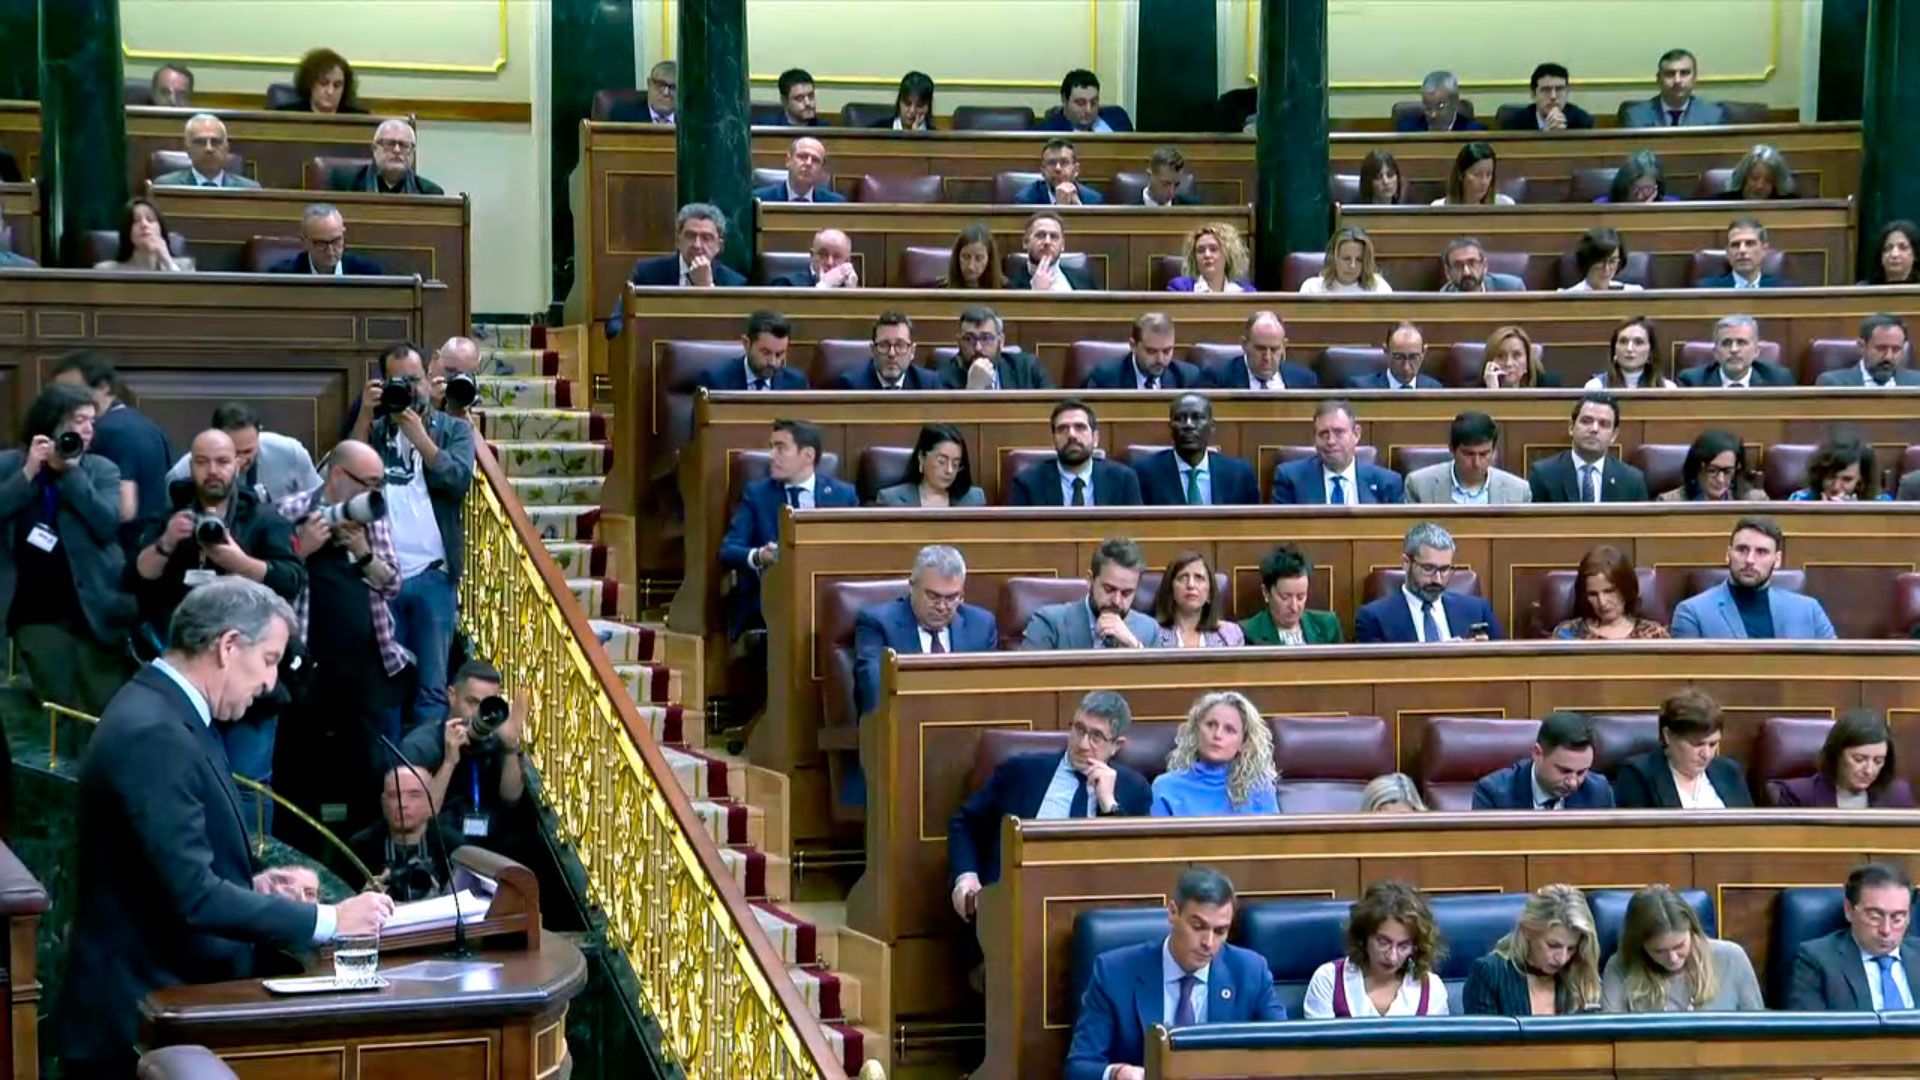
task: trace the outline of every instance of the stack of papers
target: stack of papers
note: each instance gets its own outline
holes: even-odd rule
[[[392,914],[382,928],[383,934],[396,934],[414,930],[448,928],[454,926],[456,909],[456,896],[452,894],[431,899],[396,905]],[[470,926],[484,919],[490,906],[491,898],[463,888],[457,895],[457,907],[462,922]]]

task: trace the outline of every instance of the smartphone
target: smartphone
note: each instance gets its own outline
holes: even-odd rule
[[[1488,640],[1490,636],[1490,625],[1485,622],[1475,622],[1470,625],[1468,637],[1474,640]]]

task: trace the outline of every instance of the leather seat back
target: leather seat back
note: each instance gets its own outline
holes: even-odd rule
[[[1034,122],[1033,109],[1025,106],[982,106],[964,105],[956,108],[952,115],[952,128],[957,131],[980,130],[997,130],[1022,131],[1030,129]]]
[[[1807,485],[1807,464],[1818,448],[1811,444],[1774,444],[1767,448],[1761,471],[1765,489],[1772,499],[1784,499]]]
[[[934,288],[948,272],[951,256],[950,249],[941,247],[909,246],[903,251],[900,264],[901,282],[904,287],[915,288]]]
[[[1092,976],[1095,961],[1104,953],[1127,946],[1163,940],[1169,932],[1168,912],[1164,907],[1145,905],[1132,908],[1107,908],[1082,911],[1074,919],[1069,952],[1070,1001],[1072,1014],[1076,1015]]]
[[[660,365],[656,369],[656,380],[662,389],[660,406],[665,414],[661,419],[666,425],[668,448],[677,450],[691,444],[693,414],[692,403],[696,383],[702,372],[726,360],[736,360],[744,354],[739,340],[672,340],[660,344]]]
[[[1856,367],[1862,360],[1862,350],[1856,338],[1820,338],[1808,343],[1802,374],[1803,381],[1811,385],[1826,372]]]
[[[1780,806],[1778,787],[1780,782],[1818,774],[1820,752],[1835,721],[1825,717],[1786,717],[1769,717],[1763,722],[1748,764],[1748,776],[1757,806]]]
[[[868,128],[884,125],[890,125],[896,114],[895,104],[880,102],[850,102],[841,107],[839,118],[840,126],[851,128]]]
[[[1390,448],[1388,467],[1404,476],[1421,468],[1449,462],[1452,456],[1450,448],[1443,445],[1424,446],[1395,444]]]
[[[1593,769],[1612,779],[1617,775],[1621,762],[1659,747],[1658,713],[1588,713],[1593,729],[1594,762]]]
[[[1844,889],[1837,886],[1821,887],[1792,887],[1782,889],[1775,895],[1764,989],[1768,1004],[1775,1009],[1784,1008],[1796,953],[1801,944],[1830,934],[1845,927]]]
[[[1701,249],[1693,253],[1689,269],[1689,287],[1697,287],[1702,280],[1731,273],[1730,263],[1724,249]],[[1763,259],[1761,271],[1763,275],[1780,276],[1788,285],[1797,284],[1788,272],[1788,263],[1784,252],[1771,249]]]
[[[335,190],[334,185],[336,178],[343,182],[363,168],[372,165],[372,157],[315,156],[303,164],[303,186],[305,190],[314,191]]]
[[[1323,350],[1316,368],[1323,387],[1343,388],[1349,378],[1370,376],[1387,369],[1388,363],[1385,348],[1377,346],[1331,346]]]
[[[1362,808],[1362,791],[1375,777],[1395,771],[1395,752],[1391,728],[1383,718],[1370,716],[1328,717],[1275,716],[1267,718],[1273,733],[1273,757],[1281,777],[1278,792],[1281,805],[1287,813],[1359,813]]]
[[[1017,194],[1023,189],[1042,178],[1042,174],[1036,171],[1016,170],[1003,170],[994,175],[992,191],[992,202],[997,205],[1014,205]]]
[[[993,773],[1004,760],[1023,754],[1044,752],[1056,754],[1064,752],[1067,746],[1067,733],[1062,731],[1037,731],[1009,728],[990,728],[983,731],[976,744],[973,762],[967,778],[965,796],[970,796],[987,784]]]
[[[814,351],[814,363],[809,374],[811,385],[817,387],[831,387],[840,376],[857,374],[872,360],[871,341],[859,339],[823,339],[816,344]]]
[[[828,673],[821,690],[823,723],[830,727],[853,727],[857,722],[854,672],[855,668],[854,639],[856,618],[861,609],[909,595],[908,579],[843,580],[831,583],[821,601],[814,647],[821,652],[822,669]]]
[[[1151,616],[1164,576],[1164,569],[1150,569],[1142,572],[1132,606],[1134,610]],[[1232,614],[1231,581],[1226,571],[1215,571],[1212,595],[1215,599],[1215,610],[1220,613],[1221,621],[1229,621]]]
[[[725,501],[725,516],[729,521],[743,494],[745,487],[757,480],[765,478],[770,474],[770,456],[766,450],[742,450],[730,454],[728,461],[728,488]],[[838,478],[839,455],[826,451],[818,458],[816,475]]]
[[[1539,727],[1538,720],[1482,717],[1442,716],[1428,719],[1419,755],[1417,780],[1430,806],[1437,810],[1470,810],[1474,787],[1481,778],[1530,755]]]
[[[1036,609],[1053,604],[1086,599],[1090,586],[1085,578],[1065,578],[1016,576],[1006,579],[1001,591],[1000,605],[996,615],[1001,637],[1001,649],[1018,649],[1027,625]]]
[[[1681,486],[1684,481],[1683,474],[1686,456],[1690,448],[1688,444],[1668,443],[1641,443],[1627,455],[1627,461],[1645,474],[1649,494],[1656,496]]]
[[[917,175],[865,174],[856,182],[853,193],[853,201],[862,203],[931,204],[942,202],[944,198],[944,177],[938,174]]]
[[[297,237],[252,236],[242,247],[240,265],[247,273],[267,273],[275,266],[306,251],[304,241]]]
[[[597,121],[606,121],[618,110],[643,111],[646,106],[646,92],[638,89],[603,89],[595,92],[590,109],[590,119]]]
[[[880,490],[905,481],[912,457],[912,447],[873,445],[863,449],[857,463],[855,481],[862,504],[871,503]]]
[[[1578,569],[1562,568],[1543,570],[1535,568],[1518,568],[1513,571],[1515,591],[1516,627],[1511,628],[1514,637],[1547,638],[1560,623],[1574,616]],[[1639,588],[1638,616],[1666,624],[1671,621],[1671,612],[1664,603],[1658,587],[1656,569],[1649,567],[1636,567],[1635,573]]]
[[[1325,256],[1323,252],[1289,252],[1283,261],[1282,280],[1282,291],[1290,293],[1298,292],[1302,283],[1311,278],[1318,276],[1323,272],[1325,264]]]
[[[191,168],[191,158],[185,150],[162,149],[153,151],[149,156],[145,178],[152,180],[166,174]],[[246,159],[240,155],[229,151],[223,171],[236,176],[247,176]]]
[[[1097,366],[1126,357],[1131,351],[1131,344],[1125,341],[1089,340],[1076,340],[1069,346],[1064,373],[1064,385],[1076,388],[1084,387],[1088,378]]]
[[[788,252],[762,251],[757,258],[754,285],[768,285],[778,278],[789,274],[807,271],[810,266],[810,255],[806,252]]]

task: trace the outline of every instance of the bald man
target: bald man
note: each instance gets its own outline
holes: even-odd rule
[[[455,375],[476,378],[480,365],[480,348],[471,338],[456,336],[450,338],[436,350],[427,368],[428,381],[434,406],[450,416],[471,421],[468,415],[471,405],[464,407],[450,406],[447,401],[447,380]]]
[[[825,229],[815,234],[810,248],[808,269],[774,278],[768,285],[779,287],[823,288],[858,288],[860,283],[852,255],[850,238],[839,229]]]
[[[787,176],[784,181],[754,190],[753,196],[764,202],[845,203],[846,197],[833,190],[827,180],[828,153],[822,140],[804,135],[792,143],[786,160]]]
[[[377,127],[371,146],[372,162],[355,170],[328,170],[328,190],[413,195],[444,195],[444,189],[415,172],[417,137],[412,125],[402,119],[387,119]]]
[[[156,186],[170,185],[238,189],[256,189],[261,186],[256,180],[226,170],[230,150],[227,128],[221,119],[209,113],[199,113],[190,118],[185,125],[184,146],[190,161],[189,168],[166,173],[153,179]]]
[[[385,772],[379,799],[383,818],[350,837],[349,847],[386,886],[385,892],[397,902],[411,902],[446,894],[443,854],[461,846],[462,839],[433,815],[425,772],[400,764]]]

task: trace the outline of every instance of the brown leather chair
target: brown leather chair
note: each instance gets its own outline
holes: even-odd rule
[[[1765,102],[1723,101],[1722,103],[1726,111],[1729,125],[1751,125],[1768,123],[1773,120],[1772,107]]]
[[[1912,637],[1916,628],[1920,628],[1920,573],[1903,572],[1895,576],[1888,636],[1901,639]]]
[[[1325,252],[1289,252],[1283,261],[1282,279],[1281,286],[1283,292],[1293,293],[1299,291],[1300,287],[1305,281],[1322,273],[1325,265]]]
[[[809,373],[810,384],[816,387],[832,387],[840,375],[857,373],[869,363],[872,357],[871,342],[859,339],[823,339],[815,345],[814,362]]]
[[[1911,626],[1898,625],[1896,579],[1902,572],[1896,566],[1854,566],[1816,565],[1805,570],[1806,594],[1819,601],[1833,623],[1838,637],[1844,640],[1868,640],[1904,637]]]
[[[1612,779],[1616,776],[1620,765],[1627,759],[1657,748],[1659,744],[1657,713],[1612,714],[1608,713],[1589,713],[1593,734],[1594,760],[1593,769]]]
[[[296,87],[289,83],[271,83],[267,88],[265,96],[265,107],[269,110],[278,110],[292,105],[301,99]]]
[[[1133,610],[1152,616],[1158,593],[1164,579],[1164,569],[1149,569],[1142,572],[1132,605]],[[1231,583],[1229,573],[1217,570],[1214,577],[1213,593],[1216,609],[1220,611],[1223,620],[1229,619],[1233,608],[1231,600]]]
[[[951,249],[939,247],[909,246],[902,253],[900,267],[901,285],[912,288],[930,288],[938,286],[948,273],[951,259]]]
[[[749,109],[749,121],[752,126],[770,126],[780,124],[784,111],[783,106],[777,102],[750,102]]]
[[[1854,368],[1862,361],[1862,351],[1858,340],[1851,338],[1843,339],[1822,338],[1814,340],[1808,344],[1800,375],[1803,382],[1812,386],[1825,372]]]
[[[1360,179],[1358,174],[1336,173],[1330,176],[1330,197],[1332,202],[1338,205],[1356,205],[1361,202],[1359,185]]]
[[[1685,459],[1690,447],[1686,444],[1642,443],[1627,454],[1627,461],[1644,472],[1650,494],[1657,496],[1682,485]]]
[[[1715,343],[1708,341],[1686,341],[1680,343],[1676,362],[1675,373],[1711,362],[1714,358]],[[1757,358],[1776,364],[1782,363],[1780,343],[1773,341],[1762,340],[1758,343]]]
[[[1731,273],[1730,266],[1724,249],[1702,249],[1694,252],[1691,261],[1688,280],[1689,287],[1699,287],[1699,283],[1706,279]],[[1763,275],[1778,275],[1789,285],[1798,284],[1788,265],[1785,253],[1778,250],[1772,250],[1763,258],[1762,269]]]
[[[880,490],[905,481],[912,457],[913,448],[906,446],[873,446],[862,449],[857,465],[855,481],[858,494],[863,505],[871,504]]]
[[[151,83],[146,79],[134,79],[130,78],[123,80],[123,93],[122,100],[124,105],[149,106],[153,105]]]
[[[1362,810],[1362,792],[1369,781],[1396,770],[1392,728],[1383,718],[1371,716],[1323,717],[1274,716],[1267,718],[1273,734],[1273,759],[1280,775],[1278,790],[1280,804],[1286,813],[1356,813]]]
[[[1428,720],[1421,746],[1416,781],[1434,810],[1462,811],[1471,809],[1473,788],[1481,778],[1529,755],[1539,728],[1538,720],[1479,717],[1439,716]]]
[[[1137,469],[1155,454],[1171,448],[1169,444],[1130,444],[1122,448],[1118,458],[1119,463]]]
[[[1173,280],[1185,273],[1185,260],[1182,254],[1162,254],[1150,255],[1149,287],[1151,291],[1165,291]]]
[[[1448,446],[1395,445],[1390,447],[1388,467],[1403,476],[1417,469],[1449,461],[1452,453]]]
[[[1526,109],[1529,105],[1523,104],[1504,104],[1497,107],[1494,122],[1488,126],[1494,130],[1505,130],[1510,119]]]
[[[1333,389],[1344,388],[1348,379],[1368,377],[1386,369],[1388,365],[1386,350],[1378,346],[1330,346],[1323,350],[1315,368],[1323,387]]]
[[[942,202],[944,197],[944,178],[940,175],[866,174],[859,178],[853,189],[852,201],[863,203],[918,204],[933,204]]]
[[[1519,251],[1486,251],[1489,272],[1507,274],[1520,278],[1528,290],[1539,291],[1549,291],[1555,288],[1556,271],[1555,260],[1545,256],[1535,257],[1531,253]]]
[[[1060,754],[1066,751],[1068,736],[1064,730],[1030,730],[1018,728],[987,728],[981,732],[975,747],[972,765],[967,776],[964,797],[969,797],[987,784],[1000,764],[1009,758],[1030,753]]]
[[[1497,186],[1498,193],[1506,195],[1517,204],[1526,205],[1568,202],[1565,182],[1556,182],[1522,176],[1513,176],[1499,182]]]
[[[1016,576],[1007,578],[1001,590],[999,608],[996,614],[1003,650],[1019,649],[1028,623],[1036,609],[1053,604],[1085,599],[1090,588],[1086,578],[1067,578]]]
[[[1105,259],[1093,259],[1083,252],[1068,251],[1061,254],[1058,261],[1060,266],[1083,271],[1091,281],[1093,289],[1102,290],[1107,289],[1107,264]],[[1004,271],[1010,278],[1017,270],[1024,271],[1030,265],[1025,251],[1013,251],[1004,256]]]
[[[850,128],[871,128],[882,127],[889,128],[896,115],[896,108],[893,103],[851,102],[842,106],[839,116],[839,126]]]
[[[1620,280],[1647,287],[1658,287],[1651,279],[1653,265],[1651,253],[1643,251],[1630,252],[1620,271],[1615,276]],[[1560,256],[1554,266],[1557,288],[1565,288],[1578,282],[1583,276],[1579,270],[1574,250],[1570,249]]]
[[[821,693],[821,714],[824,727],[849,728],[856,726],[859,718],[856,711],[854,634],[857,616],[864,608],[909,595],[908,578],[896,578],[835,581],[829,585],[819,607],[816,629],[816,647],[827,653]]]
[[[1806,486],[1807,463],[1818,448],[1812,444],[1775,444],[1767,447],[1761,469],[1764,489],[1772,499],[1784,499]]]
[[[118,230],[89,230],[82,238],[81,252],[84,265],[90,267],[100,262],[113,260],[117,257],[120,238]],[[190,247],[186,237],[176,232],[168,232],[168,249],[176,259],[190,256]]]
[[[1484,341],[1453,343],[1447,350],[1443,373],[1440,377],[1445,386],[1460,388],[1478,388],[1484,386],[1484,372],[1486,361],[1486,346]],[[1544,362],[1545,346],[1536,342],[1533,347],[1534,357]]]
[[[810,255],[806,252],[783,252],[763,251],[757,258],[754,284],[765,285],[777,278],[788,274],[808,270],[810,263]]]
[[[1030,129],[1034,122],[1034,112],[1029,106],[958,106],[952,114],[952,129],[958,131],[986,130],[991,131],[1021,131]]]
[[[191,168],[191,159],[187,152],[182,150],[155,150],[148,157],[146,179],[153,180],[167,174]],[[237,176],[247,176],[246,159],[237,153],[229,152],[224,167],[224,172]]]
[[[1762,724],[1747,766],[1748,779],[1756,804],[1762,806],[1780,806],[1779,786],[1782,782],[1818,774],[1821,749],[1834,723],[1829,717],[1768,717]]]
[[[242,247],[240,265],[246,273],[267,273],[275,266],[305,252],[305,241],[296,237],[275,237],[253,236]]]
[[[657,377],[662,387],[662,403],[669,447],[677,450],[690,444],[692,435],[693,399],[697,380],[702,372],[722,362],[739,360],[744,352],[738,340],[677,340],[661,343],[661,363]]]
[[[601,89],[594,94],[590,109],[590,119],[597,121],[607,121],[617,112],[637,113],[643,117],[648,115],[645,91],[637,89]]]
[[[1609,194],[1619,171],[1619,166],[1580,167],[1573,171],[1569,182],[1568,201],[1574,203],[1591,203]]]
[[[371,157],[318,156],[307,160],[303,166],[303,189],[310,191],[324,191],[335,190],[334,181],[338,178],[342,183],[361,169],[372,164]]]
[[[784,182],[787,178],[787,170],[783,167],[755,167],[752,171],[750,179],[750,185],[753,189],[757,189]]]
[[[1073,388],[1083,388],[1093,369],[1101,364],[1128,356],[1131,351],[1131,343],[1099,340],[1076,340],[1069,346],[1064,373],[1064,385]]]
[[[1515,625],[1509,629],[1515,638],[1547,639],[1560,623],[1574,616],[1577,568],[1517,568],[1513,570],[1514,589]],[[1671,620],[1671,612],[1660,593],[1655,569],[1651,567],[1635,567],[1640,594],[1638,615],[1666,624]]]
[[[1194,342],[1187,347],[1187,360],[1204,370],[1244,354],[1244,346],[1239,342]]]
[[[1017,192],[1043,177],[1038,171],[1015,171],[1002,171],[995,174],[992,189],[992,203],[1000,205],[1010,205],[1014,203]]]
[[[1104,192],[1108,205],[1135,207],[1144,205],[1144,194],[1150,178],[1146,171],[1120,171],[1115,174]],[[1194,175],[1188,172],[1177,190],[1178,194],[1196,196]]]
[[[234,1080],[237,1075],[219,1056],[206,1047],[193,1045],[174,1045],[149,1051],[139,1059],[136,1072],[137,1080]]]
[[[1691,197],[1696,200],[1725,200],[1730,192],[1733,167],[1707,169],[1703,172],[1697,182]]]
[[[1370,570],[1364,580],[1362,603],[1368,603],[1389,595],[1400,589],[1406,580],[1405,569],[1398,567],[1382,567]],[[1476,571],[1470,569],[1462,569],[1454,573],[1449,581],[1446,591],[1457,594],[1476,596],[1481,595]]]

